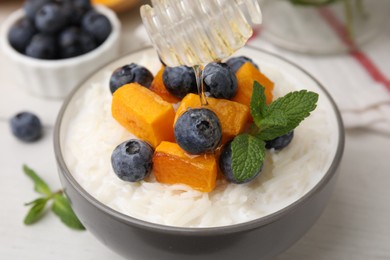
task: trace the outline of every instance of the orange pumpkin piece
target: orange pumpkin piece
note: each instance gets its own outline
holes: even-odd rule
[[[150,89],[157,94],[163,99],[168,102],[172,103],[176,103],[180,102],[180,99],[176,97],[169,93],[169,92],[166,88],[163,82],[163,73],[165,69],[165,68],[163,65],[161,68],[154,78],[154,80],[152,81]]]
[[[155,150],[153,158],[153,168],[154,174],[158,182],[169,184],[185,184],[197,190],[204,192],[210,192],[215,188],[218,169],[216,160],[213,154],[206,154],[195,156],[186,154],[185,151],[180,148],[178,144],[169,142],[161,142],[159,146]]]
[[[113,93],[112,106],[112,115],[121,125],[136,136],[150,143],[153,147],[157,147],[161,141],[174,141],[173,126],[173,122],[175,114],[174,110],[171,104],[165,101],[158,95],[146,88],[136,83],[132,83],[123,86]]]
[[[208,108],[214,112],[220,120],[222,129],[222,143],[226,143],[228,141],[244,131],[247,123],[250,117],[250,111],[248,106],[239,103],[224,99],[207,98],[208,104],[207,108]],[[201,107],[200,99],[198,95],[190,93],[184,97],[179,107],[176,112],[175,119],[175,123],[179,116],[190,108],[196,108]]]
[[[267,105],[271,103],[273,99],[273,94],[272,92],[274,87],[274,83],[270,80],[263,74],[251,63],[247,62],[236,72],[236,76],[238,81],[238,88],[237,93],[232,100],[248,106],[249,107],[252,94],[254,81],[258,81],[262,85],[263,85],[265,89],[266,101]]]

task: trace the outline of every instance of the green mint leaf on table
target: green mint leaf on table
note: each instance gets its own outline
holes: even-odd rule
[[[25,206],[32,206],[24,219],[24,223],[27,225],[33,224],[40,220],[46,211],[46,207],[49,202],[52,202],[51,210],[59,217],[64,224],[73,229],[80,230],[85,230],[84,226],[80,222],[72,209],[68,200],[65,196],[63,190],[60,190],[56,192],[52,192],[46,182],[34,171],[27,166],[23,164],[23,171],[31,178],[34,183],[34,187],[35,191],[45,196],[40,198],[39,198],[25,204]]]
[[[265,142],[255,137],[248,134],[240,134],[233,140],[231,145],[232,149],[232,167],[233,173],[237,181],[244,181],[251,178],[257,174],[261,167],[265,158]]]
[[[78,219],[71,207],[69,202],[68,199],[61,194],[62,195],[58,195],[54,196],[54,201],[51,208],[54,213],[61,219],[61,221],[69,227],[78,230],[82,230],[86,229],[84,227]]]
[[[45,198],[39,198],[37,199],[36,199],[30,202],[23,204],[26,206],[34,205],[34,204],[38,203],[42,200],[47,199]]]
[[[45,207],[48,200],[47,198],[40,198],[28,204],[25,205],[33,205],[26,216],[24,220],[24,222],[26,225],[30,225],[35,223],[36,222],[42,217],[45,212]]]
[[[46,183],[31,169],[28,166],[24,165],[23,166],[23,170],[27,176],[28,176],[33,180],[35,187],[34,185],[34,190],[40,194],[48,196],[52,194],[52,192]]]

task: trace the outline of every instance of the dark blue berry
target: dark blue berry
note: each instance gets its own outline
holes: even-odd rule
[[[94,38],[89,34],[84,31],[83,30],[79,40],[82,47],[84,53],[87,53],[93,50],[97,47],[97,45]]]
[[[246,183],[249,182],[259,175],[262,170],[263,166],[263,163],[260,168],[254,175],[249,178],[242,180],[237,180],[237,179],[234,175],[232,168],[232,150],[231,145],[232,141],[229,141],[224,147],[221,153],[219,160],[219,166],[226,179],[230,182],[238,184]]]
[[[96,48],[96,44],[94,41],[93,37],[88,34],[77,27],[70,27],[61,32],[58,38],[61,58],[69,58],[81,55],[86,53]]]
[[[65,13],[62,5],[58,3],[54,2],[53,3],[49,3],[42,6],[36,14],[35,19],[35,24],[37,28],[40,32],[45,33],[53,34],[58,32],[65,28],[68,23],[68,18]]]
[[[15,116],[11,118],[10,123],[12,133],[19,139],[25,142],[30,142],[38,140],[42,135],[42,126],[40,121],[38,117],[35,115],[29,112],[22,112],[15,115]]]
[[[237,56],[239,57],[235,57],[231,58],[226,62],[227,64],[232,70],[235,73],[240,69],[242,65],[243,65],[247,62],[249,62],[253,64],[257,69],[259,69],[258,65],[253,62],[253,60],[247,57],[243,56]]]
[[[111,158],[111,162],[113,169],[115,173],[121,180],[129,182],[135,182],[143,180],[152,170],[152,164],[153,150],[151,146],[145,142],[141,140],[135,139],[131,139],[117,146],[113,152]]]
[[[126,65],[115,70],[111,76],[110,81],[110,90],[113,94],[117,89],[126,84],[133,83],[137,83],[145,87],[149,88],[154,78],[152,73],[144,67],[133,63],[129,64],[131,65]]]
[[[58,58],[57,55],[58,48],[57,45],[56,38],[52,36],[43,34],[36,34],[32,39],[29,45],[27,46],[25,54],[28,56],[35,58],[42,59],[54,59]]]
[[[173,95],[179,98],[183,98],[185,96],[189,93],[197,93],[197,86],[195,74],[193,68],[186,66],[179,66],[177,67],[166,67],[163,73],[163,82],[167,90]]]
[[[237,79],[235,75],[227,64],[223,63],[216,63],[214,62],[207,65],[204,69],[203,73],[203,77],[204,85],[206,92],[209,92],[211,97],[228,99],[232,98],[236,95],[237,91],[238,84]]]
[[[271,140],[267,141],[266,142],[266,146],[264,146],[268,149],[271,149],[280,150],[284,148],[288,145],[289,145],[293,138],[294,134],[294,133],[292,130],[291,132]]]
[[[82,20],[82,28],[95,38],[97,42],[99,45],[105,41],[107,39],[111,32],[112,28],[112,26],[110,22],[107,17],[99,13],[92,9],[85,14]]]
[[[69,25],[74,25],[78,26],[82,24],[81,23],[83,17],[91,8],[89,1],[86,2],[89,2],[85,4],[81,3],[76,2],[78,1],[69,0],[65,0],[62,5],[63,11],[68,20]]]
[[[54,0],[26,0],[23,7],[27,17],[32,21],[34,21],[36,13],[40,10],[42,6],[53,1]]]
[[[92,5],[90,0],[67,0],[70,1],[77,7],[82,8],[86,10],[88,10],[92,9]]]
[[[21,53],[24,53],[27,46],[30,42],[36,31],[35,27],[31,21],[25,18],[20,20],[11,27],[8,36],[9,41],[12,47]]]
[[[203,108],[197,109],[189,109],[178,118],[174,127],[174,133],[176,141],[181,148],[191,154],[199,154],[207,152],[213,152],[217,148],[221,141],[222,135],[222,131],[220,122],[216,114],[211,110]]]

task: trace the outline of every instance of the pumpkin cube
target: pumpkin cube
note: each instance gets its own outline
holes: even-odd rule
[[[161,141],[174,141],[173,126],[173,122],[175,114],[174,110],[171,104],[165,101],[158,95],[146,88],[136,83],[132,83],[123,86],[113,93],[112,106],[112,115],[122,126],[139,138],[148,142],[154,147],[157,147]]]
[[[180,102],[180,99],[171,94],[170,93],[166,88],[163,81],[163,75],[165,68],[163,65],[161,68],[154,78],[154,80],[152,81],[150,89],[161,97],[161,98],[170,103],[176,103]]]
[[[232,100],[248,106],[249,107],[252,94],[254,81],[258,81],[262,85],[263,85],[265,89],[266,101],[267,105],[271,103],[273,98],[273,94],[272,92],[274,87],[274,83],[270,80],[263,74],[251,63],[247,62],[236,72],[236,76],[238,81],[238,89],[236,94]]]
[[[159,146],[155,150],[153,158],[153,168],[154,174],[158,182],[169,184],[185,184],[197,190],[204,192],[210,192],[215,188],[218,169],[216,160],[214,154],[206,154],[195,156],[186,154],[185,151],[180,148],[178,144],[169,142],[161,142]]]
[[[207,98],[208,104],[207,108],[211,110],[216,114],[220,121],[222,129],[222,143],[225,143],[236,136],[244,131],[246,127],[250,117],[250,111],[248,106],[239,103],[224,99],[209,98]],[[190,108],[196,108],[201,107],[200,99],[198,95],[190,93],[184,97],[179,107],[176,112],[175,123],[181,114],[182,114]]]

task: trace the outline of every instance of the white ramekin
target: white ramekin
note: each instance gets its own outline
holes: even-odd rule
[[[50,98],[63,98],[75,87],[83,80],[93,72],[119,55],[120,22],[115,13],[109,9],[103,6],[95,6],[96,9],[110,20],[112,27],[112,31],[109,37],[100,46],[88,53],[73,58],[54,60],[42,60],[26,56],[18,52],[9,44],[8,37],[9,28],[24,16],[23,10],[18,10],[13,13],[3,22],[0,32],[0,47],[4,54],[8,59],[10,67],[13,71],[12,77],[19,83],[20,87],[35,96]]]

